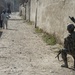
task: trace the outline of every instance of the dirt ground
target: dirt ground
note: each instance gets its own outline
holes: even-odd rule
[[[71,70],[73,69],[61,68],[61,64],[63,63],[61,57],[60,60],[62,61],[59,61],[55,58],[56,54],[57,53],[53,52],[58,50],[60,45],[57,45],[59,44],[53,46],[47,45],[47,44],[43,42],[42,38],[36,33],[34,29],[34,25],[29,25],[22,20],[21,19],[18,15],[18,13],[17,15],[16,13],[11,15],[11,20],[9,20],[8,27],[7,31],[6,29],[1,29],[2,32],[3,30],[2,36],[0,38],[0,75],[75,75],[75,71]],[[73,66],[73,62],[72,63],[69,67],[71,68]],[[70,64],[70,61],[69,62]]]

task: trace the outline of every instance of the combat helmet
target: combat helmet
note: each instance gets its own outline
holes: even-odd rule
[[[71,33],[73,32],[75,27],[74,24],[69,24],[67,27],[68,32]]]

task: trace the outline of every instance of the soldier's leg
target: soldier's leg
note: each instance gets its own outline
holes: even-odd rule
[[[5,24],[3,20],[2,25],[3,29],[5,29]]]
[[[2,29],[2,20],[0,20],[0,26]]]
[[[8,29],[8,21],[6,21],[6,29]]]
[[[1,21],[1,29],[3,26],[2,27],[3,20],[1,20]]]
[[[64,64],[60,66],[62,67],[64,67],[68,68],[67,56],[67,51],[64,49],[63,49],[61,54],[62,56],[62,60],[63,58]]]

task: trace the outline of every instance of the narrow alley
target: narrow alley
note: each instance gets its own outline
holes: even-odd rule
[[[9,21],[8,26],[8,30],[0,30],[3,32],[0,38],[0,75],[75,75],[75,71],[70,70],[72,69],[62,68],[60,67],[62,63],[62,62],[59,61],[55,58],[56,54],[56,53],[54,54],[53,50],[54,50],[58,49],[58,45],[53,46],[45,45],[47,44],[43,42],[42,38],[38,36],[34,29],[33,25],[29,25],[22,20],[18,15],[18,14],[15,13],[11,15],[11,19]]]

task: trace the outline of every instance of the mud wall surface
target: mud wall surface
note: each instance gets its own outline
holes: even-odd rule
[[[30,15],[30,20],[36,22],[37,22],[37,26],[50,34],[54,34],[58,39],[58,41],[59,39],[62,43],[64,39],[62,38],[65,38],[68,33],[66,29],[67,25],[71,23],[73,23],[69,18],[69,16],[74,17],[75,17],[75,0],[31,0],[31,4]]]

